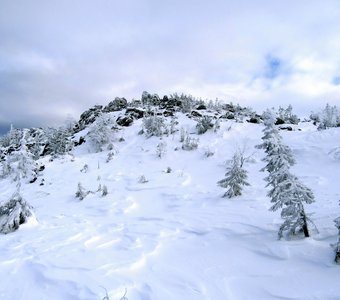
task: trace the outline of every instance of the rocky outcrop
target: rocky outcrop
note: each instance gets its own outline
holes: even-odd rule
[[[77,125],[75,129],[75,132],[78,132],[85,128],[88,125],[94,122],[98,116],[102,113],[103,109],[103,106],[101,105],[96,105],[91,108],[83,112],[80,116],[80,118]]]
[[[121,98],[117,97],[112,101],[108,104],[108,105],[104,107],[103,112],[107,113],[109,112],[120,111],[128,106],[128,103],[126,99],[125,98]]]

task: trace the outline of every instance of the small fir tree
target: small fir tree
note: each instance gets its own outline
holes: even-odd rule
[[[27,181],[31,181],[36,178],[36,171],[37,167],[34,158],[33,154],[28,150],[27,144],[28,130],[25,129],[22,136],[20,148],[19,150],[12,153],[11,156],[11,160],[16,163],[15,173],[15,177],[14,180],[16,181],[21,180],[21,178],[27,179]]]
[[[335,255],[334,261],[338,264],[340,264],[340,217],[334,220],[335,226],[338,230],[339,239],[338,242],[332,245],[333,249],[334,249]]]
[[[332,106],[327,103],[326,106],[321,113],[319,119],[320,117],[320,123],[318,127],[319,130],[324,129],[326,129],[332,127],[337,127],[340,122],[340,114],[338,110],[337,106]]]
[[[333,245],[333,246],[335,253],[335,262],[338,264],[340,264],[340,217],[334,220],[335,224],[335,225],[338,230],[339,239],[337,243]]]
[[[231,197],[239,196],[242,194],[242,190],[244,186],[249,186],[249,183],[247,181],[247,171],[246,171],[241,163],[242,159],[241,161],[240,153],[235,153],[233,157],[225,175],[226,177],[218,182],[218,185],[224,188],[227,188],[227,190],[223,196],[224,197],[233,198]]]
[[[190,134],[187,134],[182,144],[182,149],[187,151],[196,150],[198,148],[199,140],[198,138],[193,138],[188,135]]]
[[[165,142],[161,142],[157,145],[156,152],[156,153],[159,158],[163,158],[167,151],[167,143]]]
[[[80,182],[79,181],[77,188],[76,194],[75,195],[77,199],[78,197],[80,201],[81,200],[85,199],[85,198],[89,193],[89,191],[86,191]]]
[[[204,115],[206,116],[202,116],[198,121],[196,125],[197,133],[199,134],[203,134],[209,130],[210,129],[214,127],[214,123],[211,121],[213,120],[211,116],[208,116]]]
[[[106,185],[103,185],[102,190],[102,194],[101,192],[102,197],[106,197],[104,196],[108,195],[108,190]]]
[[[262,117],[264,122],[265,127],[263,130],[263,136],[262,138],[263,142],[255,147],[259,149],[264,149],[265,153],[269,154],[273,147],[277,144],[277,140],[281,139],[279,132],[275,124],[276,118],[276,116],[273,110],[268,109],[263,113]]]
[[[166,131],[166,127],[164,122],[164,118],[160,116],[157,116],[157,112],[155,110],[152,114],[147,116],[143,117],[143,131],[146,135],[148,137],[155,136],[159,137],[163,135]]]
[[[290,166],[294,165],[295,161],[292,152],[290,148],[282,143],[280,137],[276,142],[276,143],[271,145],[271,149],[263,160],[266,162],[266,165],[261,171],[267,170],[269,174],[265,179],[268,183],[268,187],[270,184],[273,188],[284,179],[285,173],[289,171]]]
[[[30,217],[34,216],[33,209],[22,197],[19,191],[19,186],[18,189],[7,202],[0,206],[0,233],[6,234],[14,231],[18,229],[20,225],[25,224]]]
[[[148,181],[144,175],[141,175],[138,180],[139,183],[143,184],[148,182]]]

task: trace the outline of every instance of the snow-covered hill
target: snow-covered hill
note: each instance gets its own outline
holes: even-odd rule
[[[114,135],[115,156],[107,163],[108,151],[94,153],[88,142],[76,147],[71,153],[50,161],[49,155],[41,159],[46,168],[34,183],[21,185],[22,196],[33,206],[37,220],[23,225],[15,232],[0,236],[0,299],[45,300],[104,299],[106,289],[110,299],[122,299],[126,288],[128,300],[221,299],[235,300],[296,299],[340,299],[340,267],[334,263],[334,253],[330,245],[339,239],[333,220],[340,215],[339,198],[340,161],[339,157],[340,129],[336,128],[320,131],[310,123],[295,125],[292,131],[281,131],[284,143],[290,146],[297,162],[291,170],[315,193],[316,202],[305,207],[320,232],[312,232],[312,238],[291,240],[277,239],[278,228],[282,222],[279,212],[271,212],[267,209],[271,206],[263,178],[267,175],[262,171],[264,152],[253,147],[261,142],[263,125],[223,120],[215,133],[212,129],[201,135],[194,134],[196,122],[179,112],[177,128],[183,127],[200,141],[196,150],[186,151],[181,148],[180,130],[173,134],[149,138],[138,134],[142,126],[142,119],[135,120],[130,127],[121,127]],[[222,198],[224,190],[216,184],[225,175],[225,164],[237,149],[244,149],[245,155],[250,157],[247,164],[249,186],[245,187],[243,195],[232,199]],[[10,178],[0,181],[0,200],[7,200],[17,188]],[[75,197],[78,183],[91,192],[81,201]],[[167,150],[161,159],[157,154],[157,146],[162,140]],[[103,197],[97,190],[99,185],[108,187],[108,195]],[[86,129],[77,133],[77,139],[86,133]],[[147,182],[141,183],[139,178],[144,175]]]

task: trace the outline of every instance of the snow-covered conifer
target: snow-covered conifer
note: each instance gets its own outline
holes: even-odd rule
[[[274,116],[272,112],[267,110],[266,112],[264,133],[263,142],[259,147],[264,149],[268,155],[264,159],[266,165],[262,170],[267,170],[269,174],[265,179],[268,183],[267,186],[272,186],[268,194],[271,199],[272,205],[270,210],[275,211],[281,208],[281,217],[285,220],[281,226],[278,234],[280,239],[285,232],[287,236],[296,235],[302,232],[307,238],[310,235],[308,225],[308,223],[312,223],[305,212],[304,205],[314,202],[314,197],[313,192],[299,181],[297,177],[290,173],[290,168],[295,162],[290,148],[283,144],[281,137],[274,124]]]
[[[97,153],[98,152],[103,151],[103,146],[109,144],[113,137],[112,122],[110,116],[107,114],[100,114],[93,123],[89,126],[89,130],[87,134],[87,139]]]
[[[263,114],[262,116],[264,121],[265,128],[263,130],[263,136],[262,138],[263,142],[259,145],[255,146],[259,149],[264,149],[264,151],[268,154],[269,154],[275,144],[277,144],[277,140],[281,138],[279,134],[279,132],[276,126],[275,127],[276,116],[273,110],[267,109]]]
[[[26,223],[29,217],[34,216],[33,209],[22,197],[19,191],[16,191],[9,200],[0,206],[0,233],[6,234],[14,231],[18,229],[20,225]]]
[[[292,153],[291,149],[287,146],[282,143],[281,138],[277,138],[275,143],[271,144],[270,150],[265,158],[262,160],[266,162],[265,167],[261,171],[268,170],[269,174],[265,179],[268,183],[268,185],[272,185],[273,187],[278,183],[282,182],[282,176],[288,171],[291,166],[295,164],[295,160]]]
[[[333,245],[335,252],[335,262],[338,264],[340,264],[340,217],[334,220],[335,224],[335,225],[338,230],[339,239],[337,243]]]
[[[215,133],[219,130],[221,126],[220,123],[220,119],[217,119],[214,124],[214,131]]]
[[[161,142],[157,145],[156,152],[157,156],[160,158],[161,158],[166,154],[167,150],[167,146],[166,142]]]
[[[326,129],[332,127],[337,127],[340,122],[340,114],[338,110],[337,106],[332,106],[327,103],[325,108],[323,110],[320,115],[320,123],[318,129]]]
[[[179,130],[175,127],[179,124],[178,123],[176,116],[172,116],[171,118],[170,125],[170,134],[174,134],[177,131]]]
[[[244,168],[244,167],[241,163],[241,155],[239,152],[235,153],[232,159],[225,175],[226,177],[218,182],[218,185],[224,188],[227,188],[227,190],[223,196],[224,197],[233,198],[231,197],[240,196],[242,193],[243,187],[245,186],[249,186],[249,183],[247,181],[247,172]]]
[[[101,192],[102,197],[106,197],[104,196],[108,195],[108,190],[106,185],[103,185],[102,190],[102,194]]]
[[[310,204],[314,202],[314,195],[312,191],[297,179],[297,177],[293,175],[287,170],[282,170],[280,175],[278,171],[280,177],[275,186],[269,191],[268,195],[271,199],[272,204],[270,210],[275,211],[282,207],[281,216],[284,220],[284,222],[281,226],[278,234],[280,239],[282,237],[284,232],[286,232],[287,236],[296,235],[302,232],[306,238],[310,236],[308,223],[312,223],[305,211],[304,204]]]
[[[183,143],[187,135],[186,131],[185,131],[184,127],[181,127],[180,132],[180,142]]]
[[[11,160],[12,162],[16,162],[15,175],[15,180],[19,180],[22,178],[27,178],[28,181],[33,181],[36,177],[36,167],[37,169],[36,163],[35,163],[33,154],[28,150],[27,143],[28,130],[26,129],[25,129],[22,136],[20,148],[19,150],[12,153],[11,156]]]
[[[79,200],[83,200],[89,193],[89,191],[86,191],[82,185],[80,184],[82,183],[78,183],[76,195],[75,194],[76,198],[79,198]]]
[[[286,123],[293,124],[298,124],[300,120],[299,119],[297,116],[298,115],[293,114],[293,108],[291,104],[290,103],[286,109],[279,107],[278,115],[281,120]]]
[[[188,133],[186,133],[185,136],[184,140],[182,144],[182,149],[188,151],[194,150],[198,148],[199,139],[198,138],[194,138],[190,137]]]
[[[198,120],[198,121],[196,125],[197,133],[199,134],[203,134],[209,130],[210,129],[214,127],[214,125],[212,121],[212,117],[210,116],[205,116],[207,115],[203,116]]]
[[[1,162],[0,169],[0,178],[5,178],[9,176],[12,172],[13,171],[12,168],[10,161],[10,158],[7,154]]]
[[[72,150],[73,144],[71,140],[71,134],[67,129],[63,127],[58,127],[60,128],[47,128],[46,133],[47,153],[52,155],[54,157],[65,154],[66,153],[71,150]]]
[[[146,135],[148,137],[155,136],[159,137],[163,135],[164,134],[166,130],[166,126],[165,126],[163,117],[159,116],[158,117],[156,112],[151,113],[153,114],[143,117],[143,131]]]
[[[84,164],[83,168],[80,170],[80,172],[85,173],[87,173],[89,169],[89,168],[88,164]]]
[[[144,184],[142,183],[147,183],[148,181],[145,176],[146,175],[141,175],[138,180],[138,182]]]

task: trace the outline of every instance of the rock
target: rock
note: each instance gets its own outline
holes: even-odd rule
[[[135,119],[138,119],[143,118],[143,117],[145,113],[146,112],[142,109],[141,109],[134,107],[128,107],[126,110],[125,115],[128,115]]]
[[[133,122],[133,118],[130,116],[119,116],[116,121],[117,124],[121,126],[127,127],[131,125]]]
[[[35,182],[37,179],[36,175],[35,177],[32,178],[29,182],[30,184]]]
[[[174,116],[174,114],[173,110],[168,109],[164,111],[163,114],[165,117]]]
[[[110,112],[119,111],[127,107],[128,103],[126,99],[125,98],[121,98],[117,97],[112,101],[108,104],[108,105],[104,107],[103,112]]]
[[[280,126],[279,129],[282,130],[293,131],[293,128],[290,126]]]
[[[142,97],[141,100],[143,105],[159,105],[160,103],[160,99],[158,95],[156,94],[151,95],[151,94],[145,91],[142,93]]]
[[[193,117],[202,117],[202,114],[196,111],[192,111],[191,114]]]
[[[285,121],[281,118],[277,118],[275,124],[276,125],[280,125],[285,124]]]
[[[98,116],[102,112],[103,106],[101,105],[96,105],[94,106],[88,110],[84,111],[80,116],[80,120],[78,122],[77,130],[79,131],[83,129],[88,125],[94,122]]]
[[[260,123],[260,119],[253,117],[252,117],[248,120],[247,121],[247,122],[255,124],[259,124]]]
[[[159,105],[161,109],[172,109],[172,110],[178,107],[178,108],[182,106],[182,104],[181,100],[177,99],[178,98],[172,97],[170,95],[170,99],[169,97],[165,95],[161,101],[160,100],[160,105]]]
[[[235,111],[235,107],[231,104],[225,104],[224,106],[223,104],[223,109],[228,110],[226,111],[230,112],[234,113]]]
[[[85,138],[82,136],[81,136],[78,141],[75,141],[74,144],[76,146],[78,146],[86,142]]]
[[[227,112],[224,116],[224,118],[231,120],[231,119],[235,119],[235,117],[234,113],[230,112]]]
[[[197,110],[205,110],[208,108],[203,104],[201,104],[197,106],[196,109]]]

